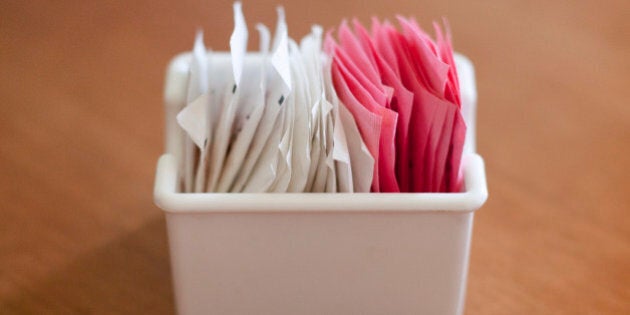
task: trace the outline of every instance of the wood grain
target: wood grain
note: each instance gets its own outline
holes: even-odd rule
[[[162,91],[165,66],[174,54],[191,48],[195,29],[205,29],[208,47],[225,51],[232,26],[230,2],[186,1],[171,3],[164,1],[2,1],[0,11],[0,314],[172,314],[173,303],[164,220],[151,198],[155,162],[162,149]],[[467,301],[467,314],[630,314],[630,110],[628,94],[630,66],[630,4],[626,1],[390,1],[285,1],[291,36],[302,37],[314,21],[331,28],[345,17],[357,16],[365,22],[372,14],[391,18],[397,13],[416,16],[426,28],[431,20],[447,16],[452,24],[456,49],[468,55],[476,64],[479,96],[478,151],[486,158],[490,199],[476,216]],[[276,0],[244,4],[247,21],[274,24]]]

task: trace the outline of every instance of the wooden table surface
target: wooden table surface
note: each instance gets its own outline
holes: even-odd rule
[[[216,50],[226,50],[232,26],[230,2],[182,1],[170,4],[164,1],[2,1],[0,8],[0,314],[172,314],[174,310],[164,218],[151,199],[155,162],[162,150],[163,126],[162,95],[165,65],[174,54],[191,48],[196,28],[206,30],[206,44]],[[630,106],[628,94],[630,67],[630,3],[626,1],[389,1],[284,1],[292,37],[303,37],[313,21],[332,28],[344,17],[357,16],[366,22],[372,14],[391,18],[397,13],[416,16],[424,26],[444,15],[451,19],[456,49],[468,55],[476,64],[479,96],[478,125],[478,150],[486,162],[490,195],[487,204],[477,213],[472,248],[466,314],[630,314]],[[250,26],[259,21],[274,26],[276,1],[248,1],[243,5]]]

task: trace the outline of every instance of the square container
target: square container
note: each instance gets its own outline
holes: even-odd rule
[[[464,193],[335,193],[239,194],[215,193],[179,193],[178,161],[183,135],[174,118],[184,105],[190,55],[182,54],[173,59],[167,72],[165,92],[166,114],[166,153],[159,159],[153,197],[166,216],[177,313],[182,314],[395,314],[463,314],[469,253],[474,212],[488,199],[483,159],[475,153],[475,117],[476,95],[473,67],[469,60],[459,54],[455,56],[462,91],[463,113],[468,128],[463,160]],[[222,54],[221,60],[229,63],[229,54]]]

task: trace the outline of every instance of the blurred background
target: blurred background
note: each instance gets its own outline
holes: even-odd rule
[[[215,50],[226,50],[233,25],[230,1],[4,1],[0,2],[0,314],[170,314],[174,312],[164,217],[151,199],[155,163],[163,148],[162,90],[166,65],[175,54],[191,49],[196,29],[204,29],[206,45]],[[471,58],[476,67],[478,91],[478,150],[486,161],[490,196],[486,205],[477,213],[472,245],[466,314],[630,314],[630,110],[628,94],[630,66],[630,2],[625,0],[575,1],[402,1],[242,1],[250,32],[250,47],[255,47],[258,40],[252,26],[257,22],[275,26],[275,5],[285,5],[290,36],[301,39],[315,22],[329,29],[345,18],[357,17],[366,24],[372,15],[393,19],[396,13],[416,17],[425,28],[445,15],[451,22],[455,49]]]

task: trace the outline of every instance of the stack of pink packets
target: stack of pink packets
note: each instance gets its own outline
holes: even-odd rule
[[[354,33],[344,20],[338,30],[339,43],[335,42],[330,32],[326,35],[325,52],[332,56],[332,75],[335,89],[341,102],[349,109],[356,121],[363,139],[376,162],[373,172],[371,192],[459,192],[462,184],[460,167],[466,129],[461,112],[460,94],[456,69],[454,62],[449,29],[445,35],[438,23],[434,23],[437,40],[435,41],[419,27],[415,20],[398,16],[401,32],[388,22],[373,18],[370,32],[356,20],[353,21]]]
[[[260,47],[256,53],[247,53],[249,31],[240,2],[234,5],[234,25],[229,52],[214,52],[206,48],[200,31],[190,58],[186,102],[177,115],[177,121],[183,132],[180,166],[181,185],[184,192],[239,192],[244,193],[277,192],[460,192],[462,187],[461,165],[466,128],[461,112],[460,92],[448,26],[445,32],[434,22],[436,40],[423,31],[413,19],[398,17],[399,28],[374,18],[369,31],[355,19],[351,27],[344,21],[337,30],[326,33],[317,24],[299,41],[290,38],[283,9],[278,7],[278,22],[273,33],[263,24],[256,24]]]

